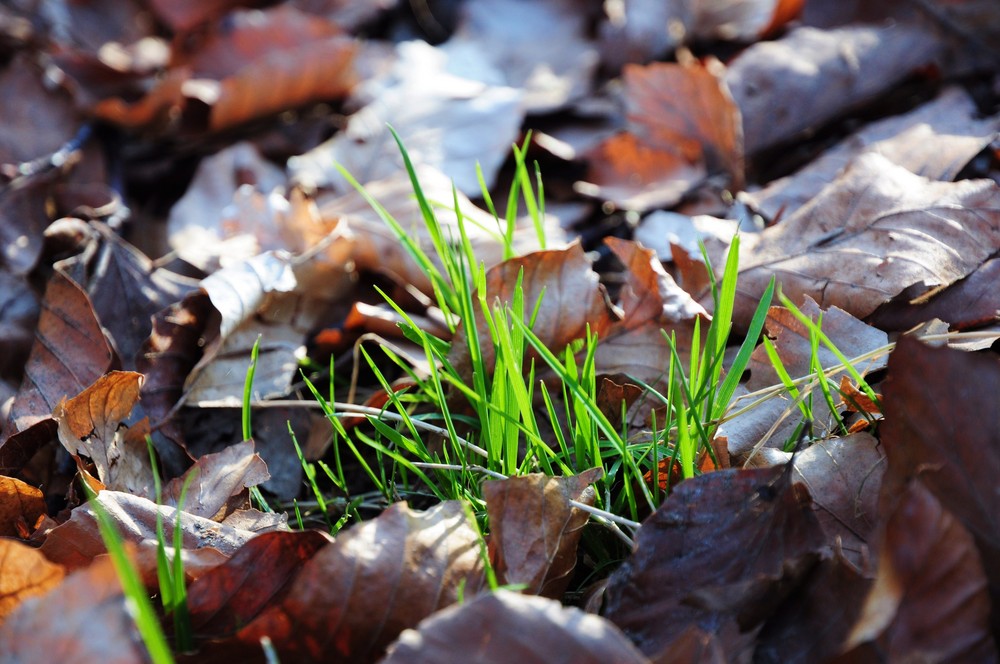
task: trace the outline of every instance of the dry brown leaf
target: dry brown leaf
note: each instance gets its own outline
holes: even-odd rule
[[[296,574],[320,549],[333,540],[319,531],[265,533],[248,541],[229,560],[199,577],[187,590],[188,605],[194,630],[201,636],[221,637],[232,634],[248,623],[269,606],[283,601]]]
[[[817,560],[824,538],[812,509],[807,489],[791,482],[791,474],[783,467],[749,470],[726,469],[682,481],[640,529],[633,555],[610,577],[605,595],[604,615],[621,628],[649,657],[659,653],[692,625],[717,636],[729,659],[739,659],[736,653],[746,646],[740,632],[747,632],[763,622]]]
[[[371,662],[376,660],[405,627],[415,627],[422,619],[457,600],[460,587],[466,598],[473,596],[484,582],[478,532],[467,520],[465,509],[459,502],[448,501],[423,512],[413,511],[404,503],[396,503],[376,518],[341,532],[334,543],[327,545],[302,566],[283,602],[272,605],[238,634],[242,641],[255,644],[265,635],[270,637],[283,660],[304,662],[333,661]]]
[[[995,138],[1000,127],[1000,115],[981,119],[972,98],[962,88],[952,87],[946,89],[939,97],[903,115],[890,117],[867,125],[822,154],[797,172],[772,182],[761,191],[741,194],[741,198],[769,219],[788,217],[814,197],[861,153],[880,153],[894,164],[931,180],[952,181],[968,163]]]
[[[589,486],[603,474],[603,469],[595,468],[570,477],[550,477],[540,474],[483,482],[483,497],[486,502],[491,532],[489,540],[492,562],[501,584],[526,584],[523,592],[559,599],[570,580],[569,576],[576,564],[577,546],[589,514],[569,504],[570,499],[592,505],[595,493]]]
[[[248,440],[228,447],[217,453],[201,456],[183,476],[171,480],[163,489],[164,505],[177,506],[184,485],[192,475],[182,508],[185,513],[213,520],[223,511],[232,497],[241,493],[247,488],[261,484],[269,478],[267,466],[254,450],[254,441]]]
[[[149,656],[135,627],[133,614],[123,593],[117,574],[110,558],[105,558],[70,576],[46,595],[24,601],[0,627],[0,651],[9,662],[101,662],[105,664],[141,664],[148,661]]]
[[[49,418],[53,410],[62,398],[79,393],[105,373],[112,361],[112,354],[87,296],[79,286],[57,271],[50,279],[43,302],[43,308],[35,333],[35,341],[26,365],[24,380],[11,409],[10,418],[4,430],[5,438]]]
[[[883,505],[890,505],[904,489],[911,478],[916,477],[932,492],[943,508],[955,516],[973,535],[991,584],[994,603],[1000,596],[1000,494],[997,490],[996,472],[1000,465],[1000,411],[995,406],[996,395],[1000,393],[1000,366],[995,357],[942,348],[928,347],[909,337],[903,336],[890,358],[883,402],[885,421],[881,427],[881,438],[888,460],[888,470],[883,487]]]
[[[846,559],[859,566],[868,560],[871,535],[878,521],[878,496],[886,466],[884,454],[875,438],[866,432],[820,441],[794,456],[795,478],[807,487],[813,499],[817,517],[830,544],[840,548]]]
[[[547,664],[551,662],[572,662],[576,664],[644,664],[648,661],[613,624],[602,618],[545,598],[522,595],[501,589],[438,612],[419,624],[416,629],[405,630],[390,648],[383,664],[430,664],[449,661],[466,661],[481,664],[503,664],[514,661],[524,664]]]
[[[37,549],[13,540],[0,538],[0,625],[27,598],[45,594],[60,583],[66,572],[62,566],[50,562]]]
[[[913,481],[900,496],[896,508],[886,523],[876,577],[854,626],[844,644],[845,654],[836,662],[889,661],[989,662],[997,660],[998,652],[990,628],[991,604],[985,575],[971,535],[919,481]]]
[[[39,520],[47,511],[43,495],[40,490],[15,478],[0,476],[0,537],[18,537],[25,538],[30,535]]]
[[[1000,244],[1000,185],[986,179],[953,183],[929,181],[889,162],[879,154],[865,154],[858,158],[848,170],[796,214],[758,234],[746,236],[740,246],[740,268],[735,318],[744,327],[773,275],[786,295],[797,303],[807,294],[823,307],[838,306],[861,319],[909,287],[913,297],[937,286],[950,284],[973,272]]]
[[[652,385],[666,378],[670,361],[670,350],[667,338],[675,332],[680,356],[684,362],[693,337],[695,319],[701,317],[704,331],[708,316],[704,309],[665,272],[654,252],[636,243],[609,237],[604,241],[625,266],[625,283],[618,303],[622,311],[621,320],[613,323],[597,348],[595,355],[595,365],[598,373],[627,375]]]
[[[721,173],[728,175],[734,188],[741,188],[743,179],[742,137],[739,113],[720,78],[722,66],[716,61],[705,65],[657,63],[646,66],[629,65],[624,69],[627,132],[604,141],[589,157],[592,166],[585,183],[578,183],[578,190],[588,195],[606,199],[623,208],[642,210],[673,205],[706,175]]]
[[[152,501],[126,493],[105,490],[99,492],[96,498],[108,513],[123,539],[138,545],[140,554],[146,551],[153,555],[144,555],[139,559],[143,564],[140,570],[146,579],[156,580],[156,548],[158,543],[156,525],[157,514],[161,514],[164,525],[172,531],[177,513],[175,508],[157,505]],[[181,512],[182,552],[186,574],[195,576],[222,562],[258,533],[237,528]],[[48,559],[73,569],[88,566],[95,557],[106,552],[92,508],[88,505],[82,505],[72,510],[70,519],[54,528],[48,533],[41,549]]]
[[[930,65],[942,54],[943,44],[931,30],[895,21],[880,25],[856,25],[827,30],[799,26],[777,41],[762,41],[748,48],[731,62],[726,74],[726,81],[743,119],[746,153],[750,154],[792,139],[804,132],[817,129],[831,120],[885,92],[918,69]]]
[[[143,376],[134,372],[112,371],[98,379],[95,383],[74,397],[59,403],[53,411],[53,417],[59,425],[59,439],[63,446],[75,457],[82,454],[90,458],[96,467],[98,478],[107,488],[117,491],[125,491],[139,496],[150,497],[153,485],[153,475],[145,440],[130,434],[125,422],[139,398]]]

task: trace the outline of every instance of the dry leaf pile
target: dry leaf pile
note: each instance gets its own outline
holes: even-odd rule
[[[586,2],[582,0],[290,0],[279,2],[132,0],[15,0],[0,7],[0,648],[3,661],[143,662],[147,656],[80,484],[86,482],[115,522],[150,592],[156,592],[157,517],[180,528],[188,601],[198,649],[181,661],[265,661],[260,639],[268,637],[282,661],[407,662],[991,662],[1000,658],[1000,362],[994,350],[1000,308],[1000,11],[991,0],[750,0]],[[452,336],[423,271],[335,164],[343,165],[425,248],[432,245],[389,125],[401,135],[429,199],[461,208],[476,256],[487,264],[485,302],[510,301],[522,274],[526,303],[542,298],[533,331],[555,352],[596,333],[601,408],[630,435],[649,430],[656,405],[641,385],[662,386],[673,334],[686,354],[712,313],[711,289],[699,243],[719,272],[737,227],[742,235],[734,330],[743,333],[770,279],[850,358],[882,397],[875,404],[786,308],[772,306],[764,330],[791,377],[827,369],[845,398],[829,403],[811,386],[816,443],[790,453],[803,418],[785,394],[743,407],[782,381],[764,348],[758,346],[715,443],[721,466],[678,484],[635,534],[634,548],[615,569],[595,570],[581,543],[597,525],[575,504],[593,504],[598,468],[567,477],[528,476],[485,481],[486,541],[461,502],[379,505],[333,537],[250,505],[251,488],[286,506],[309,496],[289,428],[310,460],[331,459],[329,425],[312,410],[287,403],[304,395],[299,369],[326,365],[349,377],[359,347],[387,346],[419,372],[429,369],[424,349],[403,336],[375,287],[391,294],[418,325],[457,345],[475,333],[494,362],[483,321],[462,321]],[[546,248],[524,217],[507,260],[479,180],[502,202],[513,172],[510,145],[521,142],[544,174]],[[253,439],[243,441],[239,412],[251,348],[261,338],[253,399],[285,402],[253,411]],[[363,373],[349,388],[358,403],[385,404],[385,392]],[[146,439],[152,440],[163,481],[159,496]],[[498,582],[515,588],[489,592],[488,561]],[[453,209],[440,223],[457,233]]]

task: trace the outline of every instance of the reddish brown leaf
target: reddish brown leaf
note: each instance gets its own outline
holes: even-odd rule
[[[749,470],[722,470],[681,482],[658,510],[643,523],[633,555],[610,577],[605,597],[605,615],[625,631],[646,655],[657,654],[691,625],[719,636],[728,658],[744,647],[739,631],[750,631],[761,624],[815,562],[824,537],[811,508],[808,492],[800,485],[793,485],[786,467]]]
[[[996,598],[1000,598],[1000,494],[997,490],[997,470],[1000,466],[1000,413],[995,404],[996,395],[1000,393],[1000,365],[994,356],[973,354],[944,348],[931,348],[904,335],[890,357],[883,404],[885,415],[881,436],[888,460],[888,470],[883,489],[883,504],[889,504],[903,491],[911,477],[918,477],[944,507],[968,529],[974,537]]]
[[[148,661],[148,654],[134,625],[134,612],[129,608],[110,557],[96,562],[88,568],[71,575],[55,589],[43,596],[26,600],[11,614],[0,628],[0,650],[6,659],[13,662],[101,662],[105,664],[140,664]]]
[[[150,497],[153,490],[153,474],[144,438],[128,435],[128,428],[122,426],[138,400],[143,375],[133,372],[112,371],[98,379],[95,383],[72,398],[59,403],[53,411],[53,417],[59,425],[59,438],[64,447],[75,457],[82,454],[90,458],[96,467],[99,480],[109,489],[126,491],[139,496]]]
[[[382,661],[386,664],[428,664],[451,661],[465,661],[483,664],[501,664],[515,661],[521,664],[546,664],[551,662],[641,664],[649,662],[613,624],[598,616],[585,613],[574,607],[565,607],[553,600],[499,590],[478,597],[461,605],[447,608],[425,620],[415,629],[405,630],[391,647],[388,656]]]
[[[486,303],[491,306],[498,302],[508,306],[512,302],[520,275],[524,306],[523,316],[526,320],[535,310],[536,303],[541,299],[532,330],[546,346],[558,353],[572,341],[584,337],[589,326],[590,332],[603,338],[612,322],[612,314],[607,304],[606,294],[579,241],[566,248],[535,252],[500,263],[487,272]],[[476,329],[485,366],[492,369],[495,359],[493,342],[481,310],[477,307]],[[462,325],[455,338],[451,358],[453,363],[463,369],[468,362],[468,351],[465,347],[466,326]]]
[[[245,0],[151,0],[150,4],[159,17],[164,21],[176,32],[185,32],[214,17],[222,16],[229,10],[250,4]]]
[[[559,599],[570,580],[569,576],[576,564],[578,542],[589,517],[587,513],[570,505],[570,499],[592,505],[595,496],[589,485],[601,477],[603,469],[595,468],[573,476],[565,477],[549,477],[542,474],[535,474],[503,480],[483,482],[483,496],[486,501],[491,533],[489,542],[493,565],[502,584],[526,584],[523,592]]]
[[[30,597],[43,595],[61,582],[65,573],[63,566],[49,562],[37,549],[13,540],[0,539],[0,625],[25,600]]]
[[[855,625],[845,643],[846,653],[839,662],[874,661],[988,662],[997,660],[998,652],[990,628],[991,603],[982,564],[971,535],[919,481],[913,481],[900,496],[896,508],[886,524],[876,577]]]
[[[932,292],[915,299],[909,298],[895,300],[881,307],[869,318],[872,324],[888,331],[905,331],[927,321],[938,319],[948,323],[952,329],[963,330],[991,324],[1000,317],[1000,292],[994,287],[1000,278],[1000,258],[990,258],[971,274],[940,292]]]
[[[0,537],[25,537],[24,530],[28,529],[28,535],[33,530],[40,517],[46,513],[46,507],[42,492],[36,488],[14,478],[0,476]]]
[[[188,589],[188,605],[193,627],[200,636],[222,636],[234,633],[241,627],[246,625],[268,606],[282,603],[297,572],[323,547],[332,540],[319,531],[265,533],[247,542],[227,561],[198,578]]]
[[[78,394],[104,374],[111,363],[112,354],[87,296],[82,289],[57,271],[50,279],[42,305],[42,311],[35,334],[35,341],[25,368],[25,376],[19,393],[11,409],[11,417],[5,430],[6,438],[42,420],[47,419],[62,398]]]
[[[340,534],[335,542],[325,547],[302,566],[283,602],[272,606],[238,634],[241,640],[256,644],[262,636],[269,635],[284,660],[304,662],[321,661],[374,662],[403,629],[416,626],[419,620],[456,601],[460,587],[467,598],[474,594],[483,582],[478,533],[468,522],[462,504],[447,501],[424,512],[412,511],[403,503],[394,504],[375,520],[364,522]]]
[[[598,373],[622,373],[650,384],[664,380],[669,369],[670,351],[667,339],[672,333],[676,333],[679,354],[684,358],[690,348],[696,318],[701,317],[704,324],[708,318],[705,310],[677,285],[665,271],[653,252],[636,243],[609,237],[605,242],[625,266],[625,286],[622,290],[619,303],[623,313],[620,321],[613,323],[597,348],[595,362]]]
[[[588,183],[581,186],[582,193],[604,198],[623,208],[644,210],[656,207],[668,207],[680,200],[681,196],[707,174],[724,173],[730,177],[735,188],[741,188],[743,179],[742,140],[739,112],[720,77],[721,64],[714,62],[707,65],[656,63],[643,67],[628,64],[624,71],[628,132],[605,141],[590,157],[592,169],[588,174]]]

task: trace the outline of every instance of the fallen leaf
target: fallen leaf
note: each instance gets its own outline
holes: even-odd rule
[[[906,331],[924,322],[936,319],[944,321],[953,329],[962,331],[987,325],[996,321],[1000,315],[1000,295],[994,287],[1000,277],[1000,258],[990,258],[969,275],[939,292],[932,291],[918,298],[906,298],[901,296],[882,306],[871,315],[870,323],[888,331]]]
[[[721,63],[711,61],[708,65],[656,63],[647,66],[627,65],[624,72],[627,132],[608,139],[589,156],[591,167],[586,183],[578,183],[578,190],[587,195],[609,200],[621,208],[641,210],[671,206],[709,174],[726,173],[736,189],[742,187],[743,173],[742,138],[739,113],[721,79]]]
[[[157,513],[161,515],[164,526],[172,532],[178,512],[174,507],[156,505],[153,501],[126,493],[104,490],[98,493],[96,498],[107,511],[123,540],[137,545],[139,551],[149,551],[154,555],[141,558],[144,565],[141,570],[145,579],[156,580],[156,563],[155,552],[158,543],[156,525]],[[180,516],[185,574],[196,576],[222,562],[258,533],[247,530],[243,530],[182,512]],[[74,569],[87,566],[97,556],[106,552],[93,511],[89,505],[85,504],[73,509],[69,520],[50,530],[40,549],[48,559]]]
[[[861,128],[793,174],[771,182],[762,191],[741,193],[740,197],[767,218],[788,217],[818,194],[861,154],[878,153],[893,163],[930,180],[952,181],[965,166],[995,138],[1000,127],[1000,116],[981,118],[971,97],[961,88],[949,87],[933,100],[908,113],[883,119]]]
[[[25,537],[25,529],[29,535],[41,517],[46,514],[46,507],[42,491],[15,478],[0,476],[0,537]]]
[[[105,664],[139,664],[149,661],[149,655],[134,625],[134,612],[129,606],[110,558],[105,558],[71,575],[47,594],[26,600],[9,616],[0,628],[0,650],[9,661],[16,662],[101,662]]]
[[[477,65],[493,70],[478,53],[462,53],[463,75],[452,74],[448,66],[454,57],[425,43],[413,41],[397,44],[398,59],[387,82],[383,83],[376,99],[349,118],[346,128],[327,142],[306,154],[289,160],[289,169],[296,180],[318,185],[331,185],[342,194],[351,190],[350,186],[332,166],[338,163],[363,184],[405,172],[398,148],[387,127],[391,125],[399,134],[413,162],[435,167],[452,180],[459,191],[469,196],[482,195],[475,165],[480,164],[485,183],[490,186],[517,135],[524,113],[520,106],[522,92],[513,88],[484,82],[492,73],[473,71]],[[422,71],[418,80],[412,76],[413,70]]]
[[[881,426],[881,439],[888,461],[888,471],[883,484],[882,505],[891,504],[915,476],[973,536],[991,585],[994,601],[1000,596],[1000,494],[996,490],[996,469],[1000,467],[1000,413],[993,406],[994,396],[1000,392],[1000,366],[994,357],[941,348],[931,348],[904,335],[890,356],[883,402],[885,421]]]
[[[676,334],[678,352],[684,363],[690,349],[694,331],[694,321],[700,317],[705,324],[709,315],[665,271],[653,252],[636,243],[609,237],[604,242],[625,266],[625,282],[618,303],[622,311],[621,320],[612,324],[596,349],[595,364],[598,373],[613,374],[620,373],[653,385],[666,379],[669,369],[671,352],[667,339],[672,334]]]
[[[143,376],[134,372],[112,371],[72,398],[59,403],[53,411],[53,417],[59,425],[59,439],[63,446],[75,457],[81,454],[90,458],[96,467],[98,478],[107,488],[117,491],[125,491],[139,496],[150,497],[153,485],[153,475],[145,440],[128,434],[128,426],[123,426],[139,397]]]
[[[800,588],[781,605],[760,631],[758,643],[754,651],[754,661],[763,664],[809,664],[828,661],[840,653],[843,644],[858,616],[872,581],[841,555],[836,554],[821,561],[803,582]]]
[[[265,533],[248,541],[230,559],[199,577],[187,590],[187,600],[193,628],[201,636],[216,638],[232,634],[249,623],[268,606],[283,602],[297,573],[319,551],[332,542],[329,537],[318,531]]]
[[[104,374],[112,362],[112,354],[87,296],[80,287],[56,271],[50,278],[42,304],[42,311],[35,333],[35,340],[26,365],[23,383],[11,409],[10,418],[3,432],[6,438],[48,418],[61,399],[66,396],[78,394]]]
[[[341,532],[334,543],[327,545],[302,566],[282,603],[272,605],[238,634],[241,641],[256,644],[262,636],[269,636],[282,659],[304,662],[321,661],[374,662],[403,629],[416,626],[422,619],[457,600],[460,589],[468,599],[483,585],[479,537],[459,502],[444,502],[424,512],[413,511],[404,503],[396,503],[375,519]]]
[[[468,50],[484,54],[510,87],[524,91],[522,107],[526,112],[536,114],[555,112],[588,93],[598,62],[597,51],[587,38],[589,15],[575,0],[559,0],[543,3],[525,3],[518,0],[487,0],[462,5],[460,18],[455,33],[444,47],[455,56]]]
[[[781,448],[804,419],[797,407],[793,406],[787,396],[780,396],[756,405],[724,422],[719,429],[719,435],[727,436],[730,453],[744,460],[762,445]],[[835,306],[823,311],[809,296],[798,310],[814,321],[822,320],[821,329],[838,349],[852,359],[888,346],[888,337],[884,332],[869,326]],[[771,307],[764,326],[786,371],[793,380],[812,373],[812,347],[809,330],[784,307]],[[740,409],[752,403],[748,395],[769,387],[780,386],[782,382],[763,347],[753,350],[748,368],[751,377],[745,384],[738,387],[730,403],[729,409]],[[821,435],[832,432],[833,416],[817,385],[805,394],[812,394],[813,424]],[[885,367],[885,354],[855,362],[855,369],[864,376]],[[840,360],[821,343],[816,352],[817,361],[825,370],[840,365]],[[829,376],[835,382],[849,374],[843,369]]]
[[[948,285],[972,273],[1000,244],[1000,185],[990,181],[933,182],[913,174],[874,153],[860,156],[848,170],[793,216],[759,234],[746,236],[740,246],[740,269],[735,318],[745,325],[773,275],[785,293],[795,302],[807,294],[824,307],[837,306],[862,319],[906,289],[915,288],[914,296],[940,285]],[[866,275],[862,282],[856,275]]]
[[[996,661],[998,653],[990,628],[991,605],[986,578],[971,535],[919,481],[914,481],[897,497],[898,503],[886,524],[876,577],[854,626],[844,644],[845,654],[838,661],[981,661]]]
[[[648,661],[613,624],[602,618],[542,597],[525,596],[501,589],[494,592],[481,595],[465,603],[442,610],[423,621],[414,629],[406,629],[390,648],[387,656],[381,661],[385,664],[426,664],[448,661],[472,661],[482,664],[498,664],[515,661],[525,664],[556,662],[642,664]]]
[[[60,584],[63,579],[65,572],[62,566],[49,562],[37,549],[14,540],[0,539],[0,631],[7,617],[28,598],[43,595]]]
[[[893,22],[882,25],[854,25],[827,30],[799,26],[777,41],[762,41],[749,47],[729,63],[725,79],[743,119],[746,153],[751,154],[790,140],[809,130],[814,130],[851,109],[870,101],[922,67],[932,64],[942,53],[943,45],[929,29],[909,24]],[[800,103],[807,98],[811,103]]]
[[[163,489],[164,504],[177,506],[185,483],[191,478],[182,508],[185,513],[213,520],[226,506],[230,498],[241,493],[245,489],[265,482],[269,476],[267,467],[259,455],[254,452],[254,444],[251,439],[228,447],[217,453],[201,456],[183,476],[171,480]]]
[[[749,632],[762,623],[817,561],[824,538],[813,511],[807,489],[793,483],[786,467],[750,470],[725,469],[681,482],[655,513],[644,521],[632,555],[610,578],[605,592],[604,615],[618,626],[648,655],[655,655],[692,625],[721,637],[724,650],[731,659],[742,646],[739,632]]]
[[[570,505],[570,499],[592,505],[595,495],[589,486],[603,474],[603,469],[595,468],[573,476],[559,478],[536,474],[502,480],[488,481],[483,483],[483,497],[486,502],[491,532],[489,540],[492,562],[501,584],[525,584],[523,592],[559,599],[570,580],[569,576],[576,564],[578,542],[589,517],[587,513]]]
[[[794,457],[795,478],[807,487],[814,502],[817,518],[826,534],[827,542],[840,548],[846,559],[859,566],[868,558],[868,544],[878,520],[878,496],[886,464],[884,455],[873,435],[859,433],[842,438],[835,438],[819,441]]]

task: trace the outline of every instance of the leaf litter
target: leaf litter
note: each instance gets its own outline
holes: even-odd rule
[[[417,5],[394,2],[173,3],[101,0],[0,9],[0,240],[0,413],[0,650],[19,661],[147,661],[148,653],[82,487],[95,489],[150,594],[158,590],[158,548],[181,557],[195,647],[182,661],[265,660],[264,636],[281,661],[758,661],[762,662],[997,661],[1000,537],[995,476],[999,467],[996,255],[1000,248],[1000,65],[997,11],[985,0],[878,4],[760,1],[578,3],[487,0]],[[788,305],[769,308],[759,342],[710,443],[715,457],[686,480],[579,467],[522,467],[516,477],[484,479],[476,457],[456,459],[448,437],[468,435],[466,410],[447,423],[414,405],[408,413],[443,466],[472,477],[481,499],[444,501],[429,483],[444,469],[413,465],[401,436],[390,446],[349,457],[345,445],[386,430],[392,410],[451,364],[468,384],[498,361],[483,309],[524,300],[525,320],[550,352],[593,372],[595,408],[648,469],[681,443],[657,429],[691,395],[677,396],[672,354],[688,369],[721,302],[712,296],[737,226],[741,233],[732,343],[740,343],[771,280],[850,362],[850,369]],[[337,166],[350,173],[442,271],[438,248],[467,238],[484,276],[467,321],[437,307],[440,287]],[[577,396],[559,391],[540,354],[528,353],[524,369],[542,388],[525,396],[552,451],[582,432]],[[320,408],[304,376],[324,399],[375,408],[340,426],[299,412]],[[442,231],[430,232],[388,124],[400,135]],[[542,173],[545,206],[503,208],[508,181],[537,185]],[[648,500],[635,521],[607,511],[617,491]],[[461,364],[471,334],[484,350],[483,366]],[[371,481],[401,473],[410,481],[374,493]],[[253,385],[244,390],[251,351],[261,338]],[[358,358],[381,345],[395,354],[365,365]],[[525,147],[524,171],[509,157],[511,144]],[[236,413],[247,401],[255,412],[241,428]],[[585,362],[588,335],[600,341]],[[735,345],[717,374],[727,376]],[[518,227],[505,238],[504,215]]]

